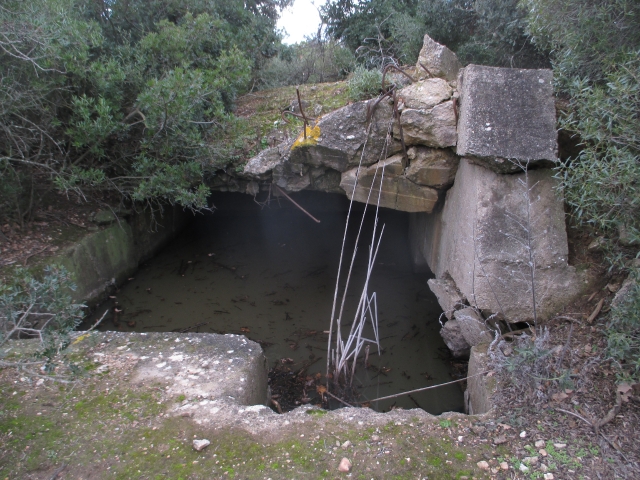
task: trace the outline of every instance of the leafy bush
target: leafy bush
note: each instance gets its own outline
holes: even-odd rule
[[[383,66],[389,63],[404,64],[415,62],[421,47],[425,33],[457,53],[463,63],[470,63],[525,68],[536,68],[549,65],[546,51],[540,51],[534,46],[526,32],[527,9],[521,5],[520,0],[434,0],[426,2],[399,2],[391,0],[373,0],[365,2],[354,2],[350,0],[331,0],[321,8],[323,20],[327,25],[329,34],[342,41],[355,52],[364,52],[360,62],[367,66]],[[389,57],[395,61],[379,61],[380,56]]]
[[[547,400],[550,392],[546,389],[540,388],[542,384],[549,383],[553,384],[554,388],[567,388],[573,385],[568,371],[558,364],[558,351],[553,343],[548,328],[538,328],[535,335],[531,336],[525,334],[514,337],[513,342],[508,342],[502,339],[492,346],[489,352],[492,366],[502,380],[504,390],[515,392],[517,397],[540,401]]]
[[[259,87],[263,89],[291,85],[299,85],[307,83],[321,83],[341,80],[345,78],[355,62],[355,58],[352,52],[334,40],[316,38],[293,45],[283,46],[279,56],[269,59],[258,73]]]
[[[640,197],[640,4],[634,0],[604,0],[596,2],[585,2],[581,0],[527,0],[525,3],[529,11],[529,29],[536,44],[553,51],[552,60],[557,88],[570,99],[570,111],[561,121],[561,126],[576,135],[581,141],[583,150],[578,157],[569,159],[562,167],[560,175],[564,181],[566,198],[577,221],[592,225],[606,234],[610,240],[611,261],[636,253],[615,247],[619,236],[625,245],[640,245],[640,218],[637,214]]]
[[[348,80],[348,96],[354,101],[364,100],[376,96],[381,91],[382,73],[378,70],[368,70],[362,66],[358,66]]]
[[[206,208],[203,175],[229,165],[238,155],[236,138],[220,142],[229,132],[242,136],[231,113],[235,97],[243,91],[266,58],[275,54],[277,9],[290,0],[258,0],[249,4],[239,0],[183,0],[137,0],[98,2],[91,0],[6,0],[0,8],[0,60],[3,66],[0,94],[0,169],[16,177],[49,176],[60,189],[86,195],[106,190],[119,193],[123,198],[150,203],[166,201],[193,208]],[[7,188],[8,176],[0,180],[0,202],[14,211],[13,217],[19,220],[26,212],[17,210],[25,204],[15,200],[16,195],[29,197],[29,182],[22,182],[22,193]]]
[[[11,282],[6,284],[0,283],[0,347],[10,339],[37,337],[40,341],[40,354],[50,360],[69,345],[69,335],[81,322],[83,305],[75,304],[68,291],[76,289],[64,267],[46,267],[42,281],[38,280],[25,268],[17,268],[13,273]]]
[[[640,381],[640,269],[632,272],[630,277],[634,282],[621,300],[612,306],[609,322],[607,329],[608,343],[607,352],[609,356],[617,361],[621,367],[623,378],[632,380],[636,382]]]

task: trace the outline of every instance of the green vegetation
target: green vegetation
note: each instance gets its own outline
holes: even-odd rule
[[[357,101],[374,97],[380,93],[382,85],[382,75],[381,71],[376,69],[368,70],[362,66],[358,66],[349,79],[347,83],[349,96],[353,101]]]
[[[341,40],[358,55],[359,59],[368,67],[379,67],[389,63],[406,64],[415,62],[425,33],[456,52],[463,63],[470,63],[517,67],[539,67],[548,65],[547,55],[532,44],[526,32],[526,21],[527,9],[520,5],[519,0],[433,0],[426,2],[414,0],[405,1],[393,0],[331,0],[321,10],[329,35]]]
[[[609,241],[609,259],[620,267],[625,258],[636,255],[640,239],[640,218],[637,214],[640,201],[640,4],[632,0],[606,0],[598,2],[543,0],[530,0],[524,3],[528,6],[530,30],[537,45],[553,50],[552,59],[557,86],[561,93],[567,95],[570,101],[569,113],[560,121],[562,127],[576,134],[581,143],[582,151],[576,158],[569,158],[561,172],[565,187],[565,196],[576,219],[606,234]]]
[[[53,358],[69,345],[69,335],[79,324],[83,316],[82,305],[75,304],[68,291],[75,289],[68,272],[62,267],[46,267],[42,280],[37,279],[32,273],[23,268],[16,268],[9,283],[0,283],[0,347],[10,339],[35,337],[40,339],[40,349],[39,354],[51,362]]]
[[[630,290],[621,301],[612,307],[607,333],[608,341],[607,354],[617,362],[620,368],[620,373],[621,380],[631,380],[635,382],[640,381],[640,273],[637,269],[632,272],[632,277],[635,281]]]
[[[122,198],[143,204],[175,203],[192,208],[206,208],[207,189],[203,184],[203,176],[224,167],[241,156],[243,142],[241,126],[231,112],[237,94],[244,92],[267,59],[277,53],[278,38],[275,27],[279,9],[289,0],[221,1],[136,0],[95,2],[88,0],[9,0],[0,7],[0,59],[4,69],[0,85],[0,205],[4,216],[20,223],[31,219],[38,199],[37,183],[54,182],[57,189],[83,197],[106,191],[117,192]],[[222,137],[231,139],[225,142],[215,141]]]

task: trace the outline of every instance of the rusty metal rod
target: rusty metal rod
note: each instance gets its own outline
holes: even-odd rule
[[[286,198],[290,201],[296,206],[304,213],[307,215],[317,223],[322,223],[317,219],[296,202],[279,187],[275,185],[276,189]]]

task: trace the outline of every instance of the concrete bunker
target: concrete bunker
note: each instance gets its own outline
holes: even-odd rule
[[[504,328],[516,323],[549,320],[578,293],[582,282],[569,262],[562,196],[551,169],[557,163],[557,138],[551,74],[549,70],[519,70],[470,65],[461,70],[453,52],[427,38],[413,74],[414,83],[398,86],[395,102],[387,98],[354,103],[322,117],[300,137],[263,151],[248,161],[242,173],[216,176],[211,185],[214,191],[246,193],[262,202],[265,196],[304,191],[339,193],[358,202],[366,202],[370,191],[379,196],[381,207],[408,212],[409,248],[414,270],[434,272],[429,284],[447,320],[440,333],[454,356],[471,356],[471,371],[484,371],[477,363],[487,359],[477,351]],[[483,413],[489,403],[468,398],[473,413]]]

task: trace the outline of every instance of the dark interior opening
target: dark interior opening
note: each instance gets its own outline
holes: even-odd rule
[[[272,391],[284,410],[302,403],[318,404],[323,396],[317,387],[325,381],[328,335],[337,271],[349,202],[343,195],[300,191],[293,198],[321,222],[316,223],[285,198],[274,199],[266,206],[257,204],[250,195],[219,192],[211,197],[215,212],[197,216],[180,235],[155,257],[142,265],[136,275],[118,290],[112,302],[110,317],[103,322],[104,328],[138,332],[175,331],[230,333],[244,335],[262,345],[272,371]],[[428,274],[413,272],[408,243],[409,214],[380,208],[378,226],[385,226],[380,249],[370,282],[370,292],[376,292],[381,356],[372,344],[367,367],[362,353],[356,370],[355,385],[361,402],[418,388],[447,382],[464,375],[464,363],[455,365],[439,334],[441,309],[427,285]],[[463,396],[459,384],[369,404],[380,412],[393,408],[421,408],[433,414],[463,410]],[[353,321],[356,301],[362,289],[375,209],[369,205],[358,252],[343,317],[345,328]],[[357,228],[366,205],[354,202],[344,264],[349,265]],[[278,382],[292,382],[294,377],[297,394],[278,392]]]

